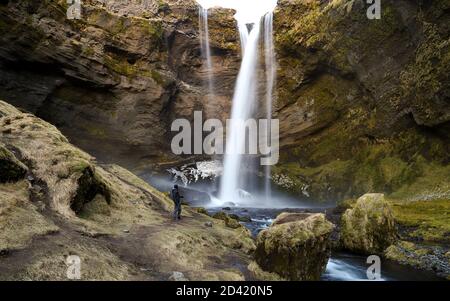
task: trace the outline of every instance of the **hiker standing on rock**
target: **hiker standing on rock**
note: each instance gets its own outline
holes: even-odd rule
[[[174,220],[180,220],[181,218],[181,213],[182,209],[181,204],[181,198],[182,200],[183,196],[181,196],[179,192],[178,185],[174,185],[174,187],[171,192],[171,197],[174,202],[174,206],[175,205],[173,214]]]

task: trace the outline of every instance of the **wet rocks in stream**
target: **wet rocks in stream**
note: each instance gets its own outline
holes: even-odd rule
[[[287,279],[299,281],[304,280],[319,280],[326,267],[326,265],[330,257],[330,235],[334,227],[334,225],[326,219],[324,214],[292,213],[283,213],[278,216],[270,227],[260,232],[257,238],[256,243],[255,260],[264,271],[275,273]]]

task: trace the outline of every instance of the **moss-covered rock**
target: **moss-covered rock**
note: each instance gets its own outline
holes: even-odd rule
[[[28,169],[25,165],[16,158],[13,153],[0,144],[0,183],[13,182],[22,179],[25,175]]]
[[[420,269],[432,271],[444,278],[450,277],[450,261],[446,254],[444,249],[440,247],[426,246],[421,246],[411,242],[405,241],[400,241],[395,244],[388,247],[385,251],[383,255],[388,259],[404,265],[408,265]]]
[[[347,209],[341,218],[341,228],[340,239],[343,247],[349,250],[365,254],[380,254],[389,246],[397,240],[397,235],[393,213],[390,205],[385,199],[383,194],[365,194],[357,200],[352,209]]]
[[[208,215],[210,214],[208,212],[205,208],[201,207],[199,208],[197,208],[197,212],[201,214]]]
[[[324,271],[330,255],[330,242],[329,237],[334,227],[333,224],[326,220],[324,214],[302,214],[282,213],[276,219],[271,227],[260,232],[257,238],[255,255],[255,260],[264,271],[275,273],[286,279],[295,280],[318,280]]]
[[[234,216],[234,218],[226,213],[222,211],[215,213],[212,217],[216,219],[219,219],[224,221],[226,226],[230,228],[235,229],[243,227],[239,222],[239,218],[236,219]]]
[[[439,200],[428,200],[416,201],[394,200],[390,201],[392,205],[395,220],[401,227],[400,235],[404,239],[419,241],[446,243],[450,243],[450,199],[443,199]]]
[[[381,20],[370,20],[366,17],[367,7],[362,1],[281,1],[276,16],[275,31],[279,68],[277,83],[278,102],[277,113],[280,120],[280,164],[274,168],[276,175],[275,180],[301,197],[313,200],[333,201],[357,197],[369,191],[378,191],[403,197],[412,198],[444,190],[443,185],[448,183],[449,107],[447,101],[448,97],[449,52],[448,1],[418,2],[403,5],[400,1],[384,0]]]

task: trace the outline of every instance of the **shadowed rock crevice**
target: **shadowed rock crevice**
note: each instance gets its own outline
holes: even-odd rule
[[[91,201],[99,194],[104,196],[107,204],[111,204],[111,198],[110,193],[107,189],[106,185],[99,180],[95,175],[95,172],[89,167],[83,170],[82,175],[78,180],[78,188],[76,194],[71,202],[70,207],[73,211],[77,214],[81,212],[85,204]]]
[[[15,182],[20,180],[24,178],[28,170],[26,166],[16,158],[14,154],[7,149],[7,148],[0,144],[0,183]]]

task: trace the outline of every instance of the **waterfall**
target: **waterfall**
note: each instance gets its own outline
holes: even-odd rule
[[[273,90],[274,90],[276,73],[276,67],[275,50],[273,38],[273,12],[265,14],[264,21],[264,42],[265,50],[266,86],[266,116],[267,120],[271,120],[272,118]],[[265,191],[266,203],[271,199],[271,166],[267,165],[264,172],[265,176]],[[271,124],[269,121],[267,132],[267,137],[270,137]]]
[[[208,91],[209,97],[213,97],[214,92],[213,89],[213,71],[212,66],[211,51],[209,38],[208,15],[208,9],[199,6],[199,31],[200,41],[202,56],[206,63],[204,68],[207,75]]]
[[[238,26],[241,38],[241,44],[243,55],[242,62],[237,81],[233,98],[233,103],[231,117],[227,126],[227,137],[226,152],[224,162],[223,176],[222,176],[219,199],[223,202],[229,202],[240,203],[236,201],[242,199],[242,194],[239,193],[240,189],[244,189],[246,187],[240,187],[239,183],[243,183],[243,167],[248,166],[249,162],[244,162],[244,156],[239,152],[245,148],[246,140],[246,135],[241,132],[241,128],[242,122],[250,118],[252,110],[256,100],[256,85],[257,65],[259,53],[260,27],[260,22],[255,22],[250,30],[246,24],[238,23]]]
[[[272,97],[274,88],[276,68],[273,41],[273,12],[277,4],[277,0],[196,0],[200,5],[200,35],[203,55],[206,61],[206,66],[208,70],[210,93],[212,89],[212,71],[208,29],[208,9],[214,7],[230,8],[236,10],[235,20],[237,20],[240,37],[242,56],[241,67],[238,76],[233,97],[231,118],[227,123],[226,134],[227,132],[226,149],[223,165],[224,165],[219,194],[213,205],[218,206],[227,202],[231,202],[241,206],[263,205],[253,198],[250,193],[249,178],[256,177],[255,169],[252,169],[253,174],[248,173],[253,165],[254,156],[244,155],[247,143],[247,136],[243,126],[246,121],[255,117],[255,109],[260,102],[258,90],[259,57],[260,53],[261,27],[263,26],[265,65],[266,84],[264,113],[269,121],[272,116]],[[268,202],[271,195],[271,182],[270,178],[271,168],[265,166],[264,201]],[[270,138],[270,121],[269,126],[266,137]]]

